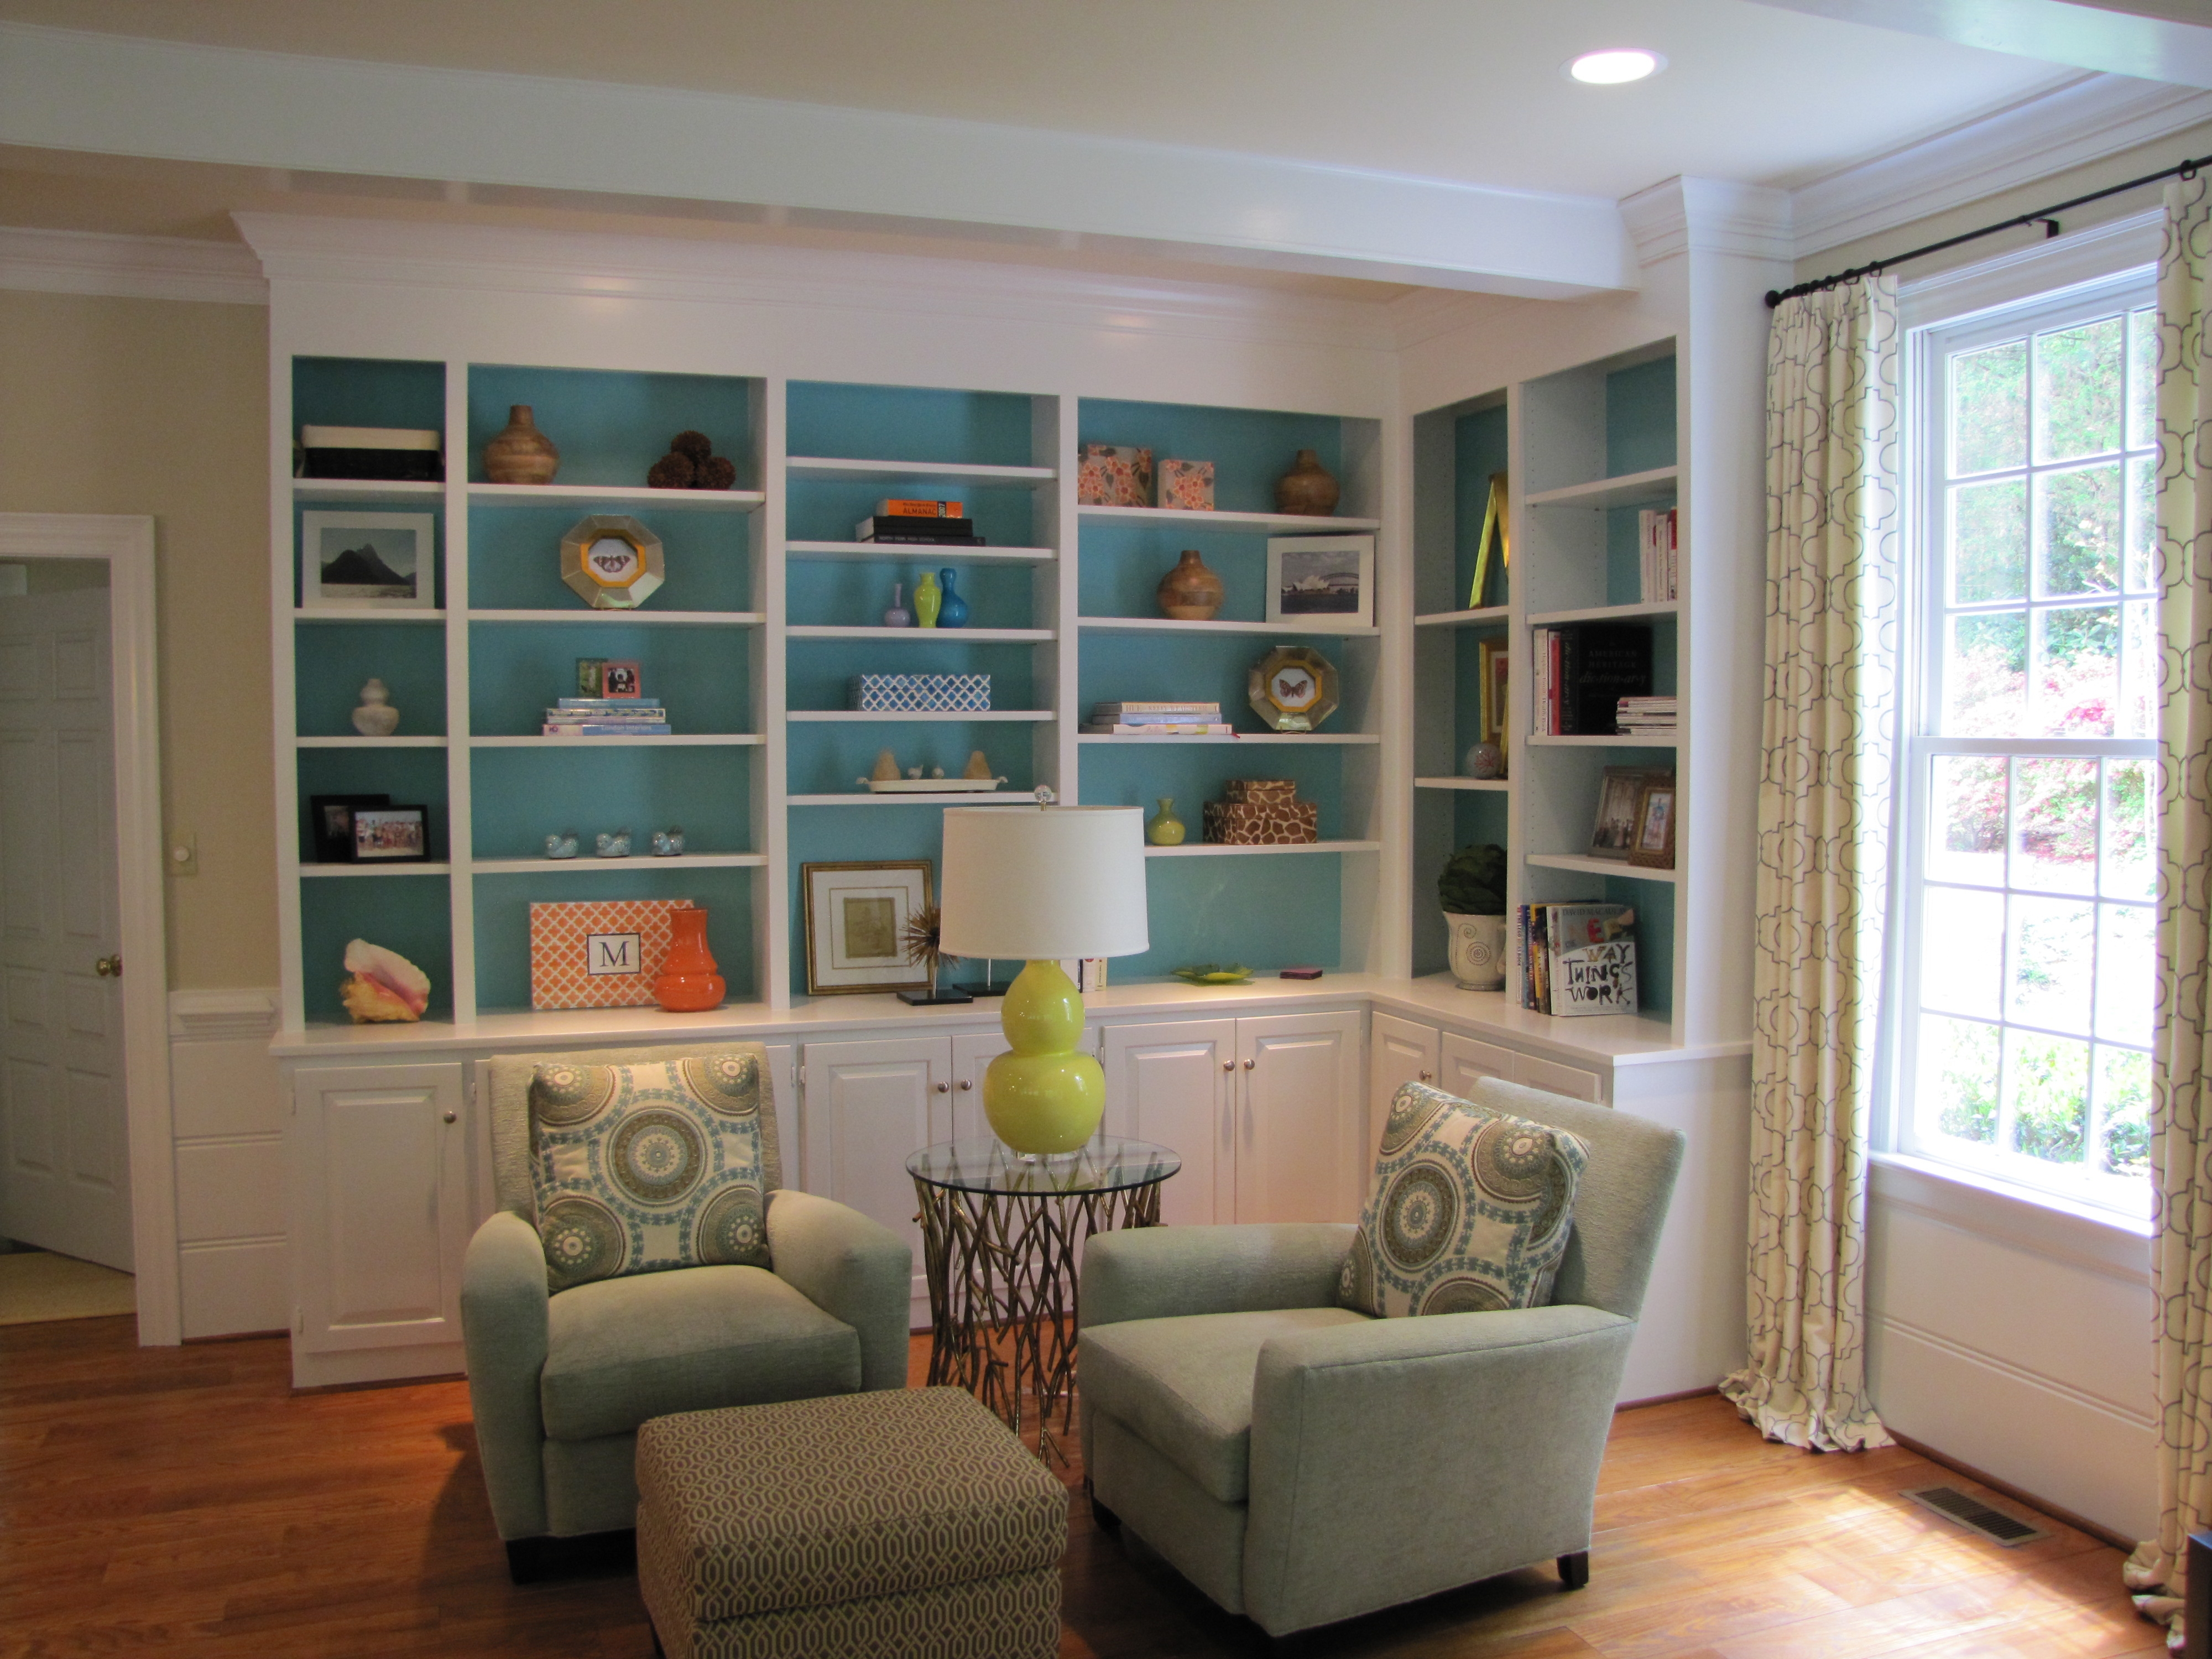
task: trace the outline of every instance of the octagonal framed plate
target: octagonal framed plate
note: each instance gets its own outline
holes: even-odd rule
[[[1340,707],[1339,671],[1314,648],[1300,646],[1278,646],[1249,672],[1249,696],[1251,707],[1273,730],[1288,732],[1312,732]]]
[[[594,514],[585,517],[563,537],[561,545],[562,581],[595,609],[629,609],[640,607],[665,582],[665,560],[661,539],[634,518],[624,515]]]

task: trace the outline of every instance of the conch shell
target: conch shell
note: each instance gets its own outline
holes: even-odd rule
[[[355,1023],[419,1022],[428,1005],[431,986],[428,976],[413,963],[392,951],[356,938],[347,945],[343,964],[352,976],[341,986],[341,998]]]

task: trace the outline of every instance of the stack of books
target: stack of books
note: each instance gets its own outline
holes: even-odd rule
[[[1517,915],[1522,1006],[1559,1018],[1638,1012],[1634,909],[1607,902],[1540,902],[1520,907]]]
[[[1618,700],[1616,718],[1619,729],[1624,734],[1676,732],[1677,728],[1677,698],[1672,696],[1624,696]]]
[[[1647,699],[1652,694],[1652,633],[1650,626],[1591,623],[1533,629],[1534,684],[1532,702],[1532,734],[1538,736],[1617,734],[1619,709],[1622,701]]]
[[[878,502],[875,514],[857,522],[854,540],[864,543],[919,545],[976,546],[984,544],[983,538],[975,533],[972,520],[964,515],[964,504],[961,501],[890,497]]]
[[[1218,702],[1106,702],[1095,705],[1091,722],[1081,727],[1083,733],[1093,735],[1232,736],[1233,726],[1224,720]]]
[[[659,699],[565,697],[546,710],[541,736],[637,736],[669,734],[671,728]]]
[[[1639,513],[1639,570],[1641,602],[1646,604],[1673,603],[1679,599],[1678,521],[1677,508],[1646,509]]]

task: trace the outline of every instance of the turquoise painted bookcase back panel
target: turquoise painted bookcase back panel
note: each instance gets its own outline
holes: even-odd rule
[[[714,454],[727,456],[737,468],[736,489],[760,489],[751,410],[751,380],[732,377],[475,364],[468,368],[467,477],[482,481],[484,444],[507,425],[512,404],[531,405],[535,424],[561,453],[557,484],[644,487],[649,470],[679,431],[696,430],[708,437]]]

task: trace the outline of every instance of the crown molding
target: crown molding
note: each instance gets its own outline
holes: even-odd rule
[[[237,244],[61,230],[0,228],[0,288],[118,297],[266,306],[269,286],[251,249]]]
[[[1801,258],[1933,216],[2212,121],[2212,92],[2093,74],[1905,148],[1818,179],[1790,192],[1797,257]]]
[[[176,990],[169,994],[169,1029],[172,1038],[203,1042],[250,1040],[265,1041],[276,1031],[278,997],[274,990],[231,990],[202,991]]]
[[[1785,191],[1734,181],[1677,176],[1622,199],[1620,207],[1641,267],[1691,251],[1787,262],[1794,256],[1791,198]]]
[[[1387,307],[1375,301],[1302,295],[1233,284],[1146,279],[1000,263],[874,252],[829,252],[750,242],[568,234],[523,228],[240,213],[235,219],[271,283],[344,283],[854,310],[1027,322],[1089,330],[1389,351],[1395,342]]]

